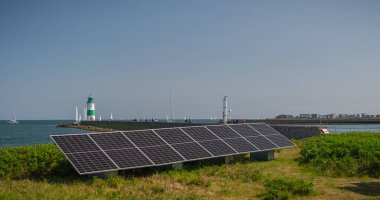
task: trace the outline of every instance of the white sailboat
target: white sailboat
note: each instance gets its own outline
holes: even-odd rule
[[[8,121],[8,123],[12,124],[16,124],[20,123],[16,120],[15,111],[13,111],[13,118],[12,119]]]
[[[112,112],[110,116],[110,121],[113,121],[113,117]]]
[[[82,118],[80,114],[79,116],[78,123],[80,123],[82,119],[80,118]]]
[[[99,121],[102,121],[101,115],[100,114]]]
[[[75,120],[74,124],[79,124],[78,110],[76,105],[76,113]]]

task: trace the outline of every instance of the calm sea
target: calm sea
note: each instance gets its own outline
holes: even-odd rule
[[[34,120],[27,120],[25,121],[21,120],[18,125],[8,124],[7,121],[0,121],[0,147],[5,146],[16,146],[27,145],[42,144],[51,143],[49,135],[64,134],[83,133],[87,133],[90,131],[78,130],[80,129],[57,128],[56,126],[59,124],[69,123],[73,121],[57,120],[44,120],[40,121]],[[380,132],[380,124],[362,124],[358,125],[356,124],[354,125],[324,125],[329,129],[330,133],[347,132]],[[202,120],[193,120],[194,123],[214,123],[214,121]]]
[[[0,147],[5,146],[13,146],[28,145],[41,144],[52,143],[50,139],[49,135],[58,134],[66,134],[79,133],[90,132],[77,129],[59,128],[56,127],[58,124],[69,123],[73,121],[57,120],[43,120],[39,121],[35,120],[20,120],[18,124],[8,124],[7,121],[0,121]]]

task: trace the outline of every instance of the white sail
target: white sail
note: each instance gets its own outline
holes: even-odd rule
[[[78,122],[79,121],[78,114],[78,110],[76,105],[76,113],[75,122]]]
[[[99,121],[102,121],[101,115],[100,114]]]
[[[78,122],[81,122],[81,118],[82,118],[80,114],[79,117]]]
[[[18,120],[17,122],[15,112],[13,109],[13,115],[12,119],[8,121],[8,123],[13,124],[18,124]]]
[[[113,117],[112,112],[110,116],[110,121],[113,121]]]

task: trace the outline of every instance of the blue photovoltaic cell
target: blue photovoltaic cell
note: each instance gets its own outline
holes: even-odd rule
[[[176,162],[185,160],[168,145],[161,145],[163,146],[158,146],[150,147],[140,148],[144,153],[147,156],[156,164],[158,165],[160,164]]]
[[[116,170],[119,168],[101,151],[96,151],[94,152],[85,152],[66,154],[66,155],[71,162],[73,164],[80,174],[92,172],[102,171],[109,170]]]
[[[250,126],[256,130],[263,135],[269,135],[276,134],[280,134],[280,133],[268,125],[263,123],[259,124],[249,124],[249,126]]]
[[[84,134],[80,135],[69,135],[53,136],[51,137],[55,142],[62,150],[65,153],[87,152],[90,151],[96,151],[100,150],[97,145],[93,142],[87,134]]]
[[[232,129],[225,125],[220,125],[218,126],[206,126],[206,127],[219,137],[223,139],[228,138],[237,138],[241,136],[232,130]]]
[[[204,127],[186,127],[181,129],[186,132],[189,136],[193,138],[194,140],[199,141],[211,140],[218,139],[215,135]]]
[[[241,136],[245,137],[256,136],[260,136],[261,134],[256,131],[251,127],[246,124],[241,124],[237,125],[227,125],[230,127],[240,134]]]
[[[170,144],[183,143],[188,142],[192,142],[194,141],[181,130],[179,128],[176,128],[172,129],[161,129],[155,130],[156,133],[167,142]]]
[[[125,136],[126,136],[138,147],[144,147],[161,145],[166,144],[162,139],[151,130],[146,130],[148,131],[137,131],[127,132],[123,132]]]
[[[281,147],[289,147],[294,146],[296,145],[284,136],[280,134],[277,135],[267,135],[266,137],[278,146]]]
[[[118,132],[114,132],[110,133],[101,133],[89,134],[90,137],[99,145],[101,149],[105,150],[118,149],[125,148],[129,148],[134,147],[133,145],[122,133]]]
[[[236,153],[236,151],[231,148],[221,140],[213,140],[211,141],[206,141],[200,142],[200,146],[201,145],[211,153],[215,156],[218,156],[232,154]]]
[[[213,156],[209,153],[203,148],[198,144],[194,142],[190,142],[192,143],[188,143],[178,144],[172,145],[174,149],[178,152],[188,160],[203,158],[211,157]]]
[[[224,139],[224,141],[238,152],[244,153],[245,152],[249,152],[258,151],[259,149],[254,146],[248,142],[248,141],[243,138],[235,138],[233,139]]]
[[[104,152],[121,168],[129,168],[133,167],[146,166],[153,165],[153,163],[144,155],[136,148],[131,148],[129,149],[109,150]]]
[[[263,136],[257,136],[255,137],[247,137],[246,139],[251,143],[261,150],[265,150],[278,148],[277,146]]]

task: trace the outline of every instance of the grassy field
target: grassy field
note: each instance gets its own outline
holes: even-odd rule
[[[276,160],[265,162],[249,162],[244,160],[230,164],[206,164],[199,166],[185,166],[185,170],[168,170],[154,171],[143,176],[127,177],[120,176],[103,179],[91,177],[80,177],[74,174],[62,176],[52,176],[48,173],[35,174],[32,179],[22,176],[18,178],[7,176],[0,179],[0,199],[359,199],[380,198],[380,179],[365,176],[357,177],[335,177],[322,174],[307,165],[300,164],[300,149],[296,147],[289,149],[282,149],[275,153]],[[46,168],[51,172],[55,168],[45,163]],[[49,151],[48,155],[53,156],[58,154]]]

